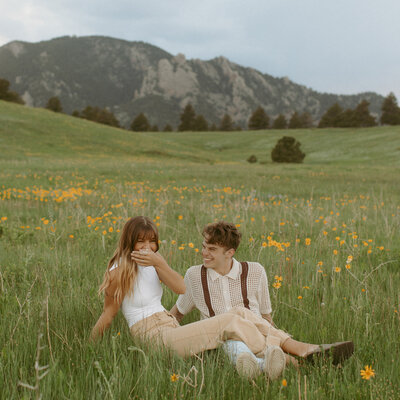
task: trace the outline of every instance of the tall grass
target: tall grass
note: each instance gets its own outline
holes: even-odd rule
[[[215,398],[400,399],[399,346],[400,309],[399,276],[400,177],[397,152],[400,145],[399,129],[377,128],[357,131],[345,130],[284,132],[295,136],[304,145],[307,156],[303,165],[248,164],[244,160],[253,153],[266,161],[268,149],[281,136],[281,132],[196,134],[164,133],[144,135],[104,127],[68,117],[0,102],[0,143],[3,149],[0,162],[0,346],[1,398],[136,399]],[[219,350],[186,360],[132,338],[120,314],[101,342],[94,345],[88,342],[89,332],[102,311],[102,298],[97,296],[97,289],[124,222],[132,215],[148,215],[159,225],[162,253],[173,267],[183,274],[189,266],[200,263],[201,229],[204,224],[221,219],[232,221],[240,226],[243,236],[236,258],[259,261],[267,270],[275,323],[299,340],[318,343],[352,339],[356,348],[354,356],[337,369],[325,362],[285,370],[286,387],[281,380],[269,382],[262,377],[251,383],[238,377],[223,353]],[[175,302],[176,296],[165,288],[163,303],[168,310]],[[371,380],[363,380],[359,373],[369,364],[376,372]],[[198,314],[194,313],[184,318],[184,324],[196,320]],[[272,285],[281,278],[282,287],[276,288]],[[49,366],[38,372],[38,366]]]

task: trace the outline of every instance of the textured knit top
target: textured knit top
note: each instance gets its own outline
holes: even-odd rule
[[[161,303],[163,291],[157,272],[153,266],[138,266],[137,274],[134,284],[133,293],[125,295],[121,305],[121,309],[129,327],[143,319],[148,317],[155,313],[166,310]],[[111,268],[110,271],[118,267],[115,263]]]
[[[227,312],[231,309],[237,307],[244,307],[241,286],[241,281],[242,265],[235,259],[233,259],[233,264],[229,273],[225,275],[221,275],[212,269],[207,267],[207,280],[212,308],[217,315]],[[272,310],[269,293],[267,276],[264,267],[260,264],[256,262],[248,262],[247,291],[250,310],[260,316],[263,314],[270,314]],[[179,313],[186,314],[196,307],[200,311],[201,319],[209,318],[209,310],[205,301],[201,279],[201,265],[189,267],[184,278],[186,289],[185,294],[180,295],[176,303]]]

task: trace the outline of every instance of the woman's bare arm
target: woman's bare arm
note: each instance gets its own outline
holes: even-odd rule
[[[104,302],[104,306],[103,311],[97,322],[93,328],[91,334],[91,342],[96,340],[103,335],[104,331],[110,326],[115,316],[118,312],[121,304],[117,302],[115,296],[116,287],[116,283],[112,281],[109,287],[105,291]]]
[[[156,270],[160,280],[174,292],[178,294],[184,294],[186,289],[183,277],[179,273],[172,269],[161,255],[162,254],[152,252],[146,253],[141,252],[137,251],[133,251],[131,254],[132,260],[136,262],[138,265],[147,266],[154,266]]]

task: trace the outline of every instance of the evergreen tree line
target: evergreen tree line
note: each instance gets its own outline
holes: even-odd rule
[[[319,121],[318,128],[337,127],[343,128],[348,127],[369,127],[378,125],[376,118],[369,113],[369,101],[363,100],[353,109],[344,109],[337,103],[333,104],[323,115]],[[310,128],[314,126],[310,113],[306,112],[299,114],[296,110],[288,120],[285,115],[280,114],[272,121],[263,108],[259,106],[252,114],[248,121],[248,130],[278,129],[291,129]],[[240,126],[236,125],[229,114],[225,114],[218,124],[209,124],[204,116],[195,112],[193,107],[190,103],[185,106],[180,115],[180,122],[177,128],[178,131],[229,131],[242,130]],[[121,127],[118,120],[112,112],[106,108],[87,106],[81,111],[73,110],[73,116],[116,127]],[[380,125],[400,125],[400,109],[394,94],[390,93],[382,102],[381,112]],[[144,113],[140,113],[135,117],[130,125],[131,130],[140,132],[159,131],[158,126],[151,124]],[[20,104],[25,104],[19,94],[10,90],[10,82],[0,78],[0,100],[10,101]],[[51,97],[46,104],[46,108],[55,112],[63,112],[61,102],[58,97]],[[169,124],[165,124],[163,131],[173,131],[173,127]]]
[[[362,100],[355,109],[348,109],[344,110],[338,103],[333,104],[325,113],[321,118],[318,125],[319,128],[336,127],[342,128],[353,127],[369,127],[376,126],[378,123],[375,117],[371,115],[368,108],[370,103],[366,100]],[[382,105],[381,125],[385,125],[387,124],[394,125],[400,124],[400,110],[397,106],[397,101],[392,93],[387,97],[386,97]]]

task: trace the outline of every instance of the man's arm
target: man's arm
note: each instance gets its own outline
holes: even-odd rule
[[[180,323],[184,316],[184,314],[180,313],[176,305],[177,304],[175,304],[170,311],[170,312],[177,320]]]
[[[184,293],[179,296],[175,304],[170,311],[170,312],[177,320],[180,323],[184,316],[189,313],[192,309],[196,307],[192,294],[192,289],[193,273],[191,273],[193,267],[187,270],[184,277],[184,281],[186,289]],[[182,310],[182,313],[178,310]],[[179,304],[179,309],[177,308]]]

